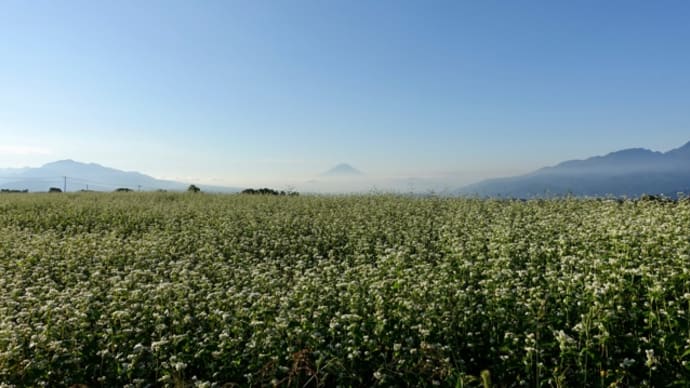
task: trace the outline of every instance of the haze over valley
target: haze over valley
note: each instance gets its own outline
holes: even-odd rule
[[[579,196],[619,196],[635,197],[645,194],[660,194],[673,197],[680,193],[690,193],[690,141],[682,146],[665,152],[653,151],[643,148],[626,149],[580,160],[563,161],[554,166],[541,168],[527,174],[483,180],[464,185],[462,177],[450,175],[435,177],[389,177],[373,176],[347,163],[341,163],[307,180],[283,182],[278,188],[307,193],[396,193],[453,195],[491,197],[527,198],[572,195]],[[45,191],[54,186],[69,191],[110,191],[123,188],[140,191],[168,190],[185,191],[191,183],[197,185],[205,192],[230,193],[241,191],[244,187],[200,184],[196,182],[186,182],[158,179],[139,172],[123,171],[93,163],[82,163],[71,160],[63,160],[46,164],[37,168],[12,168],[0,169],[0,188],[12,190]],[[266,186],[277,186],[268,181]]]

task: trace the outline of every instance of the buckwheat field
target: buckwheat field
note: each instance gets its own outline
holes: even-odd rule
[[[568,199],[522,201],[406,197],[389,195],[288,197],[160,193],[76,194],[9,194],[0,196],[0,386],[174,386],[178,387],[285,386],[545,386],[687,386],[690,382],[690,202],[588,200]]]

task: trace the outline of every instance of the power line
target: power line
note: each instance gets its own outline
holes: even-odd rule
[[[4,182],[0,182],[0,185],[30,185],[45,184],[49,186],[57,186],[61,184],[63,192],[67,192],[68,188],[68,182],[73,186],[85,185],[86,187],[93,186],[105,188],[119,188],[123,187],[128,188],[132,188],[136,187],[139,191],[143,190],[154,190],[162,188],[134,183],[129,183],[125,184],[121,183],[110,183],[88,179],[63,175],[64,176],[32,176],[28,177],[12,176],[0,176],[0,179],[6,180]],[[72,187],[73,191],[77,188]]]
[[[98,186],[117,188],[125,187],[127,188],[136,186],[138,190],[145,189],[152,190],[156,190],[162,187],[147,186],[149,185],[134,184],[110,183],[95,181],[90,179],[79,178],[73,177],[67,177],[73,182],[85,184],[90,184]]]
[[[90,180],[91,179],[76,178],[68,177],[73,182],[81,183],[86,184],[91,184],[100,186],[113,187],[136,187],[141,188],[156,189],[156,187],[137,184],[125,184],[109,183]]]

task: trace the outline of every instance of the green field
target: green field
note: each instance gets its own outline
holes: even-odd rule
[[[408,385],[475,386],[688,386],[690,380],[690,202],[576,200],[506,201],[389,196],[291,197],[159,193],[83,194],[0,194],[0,386],[247,386],[251,385],[332,386]]]

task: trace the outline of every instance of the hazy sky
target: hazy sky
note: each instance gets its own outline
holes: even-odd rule
[[[0,0],[0,167],[32,166],[67,158],[147,173],[155,176],[231,184],[308,179],[342,161],[375,176],[454,176],[460,181],[469,177],[509,175],[562,161],[638,146],[664,151],[690,141],[690,1],[256,1],[48,1]]]

